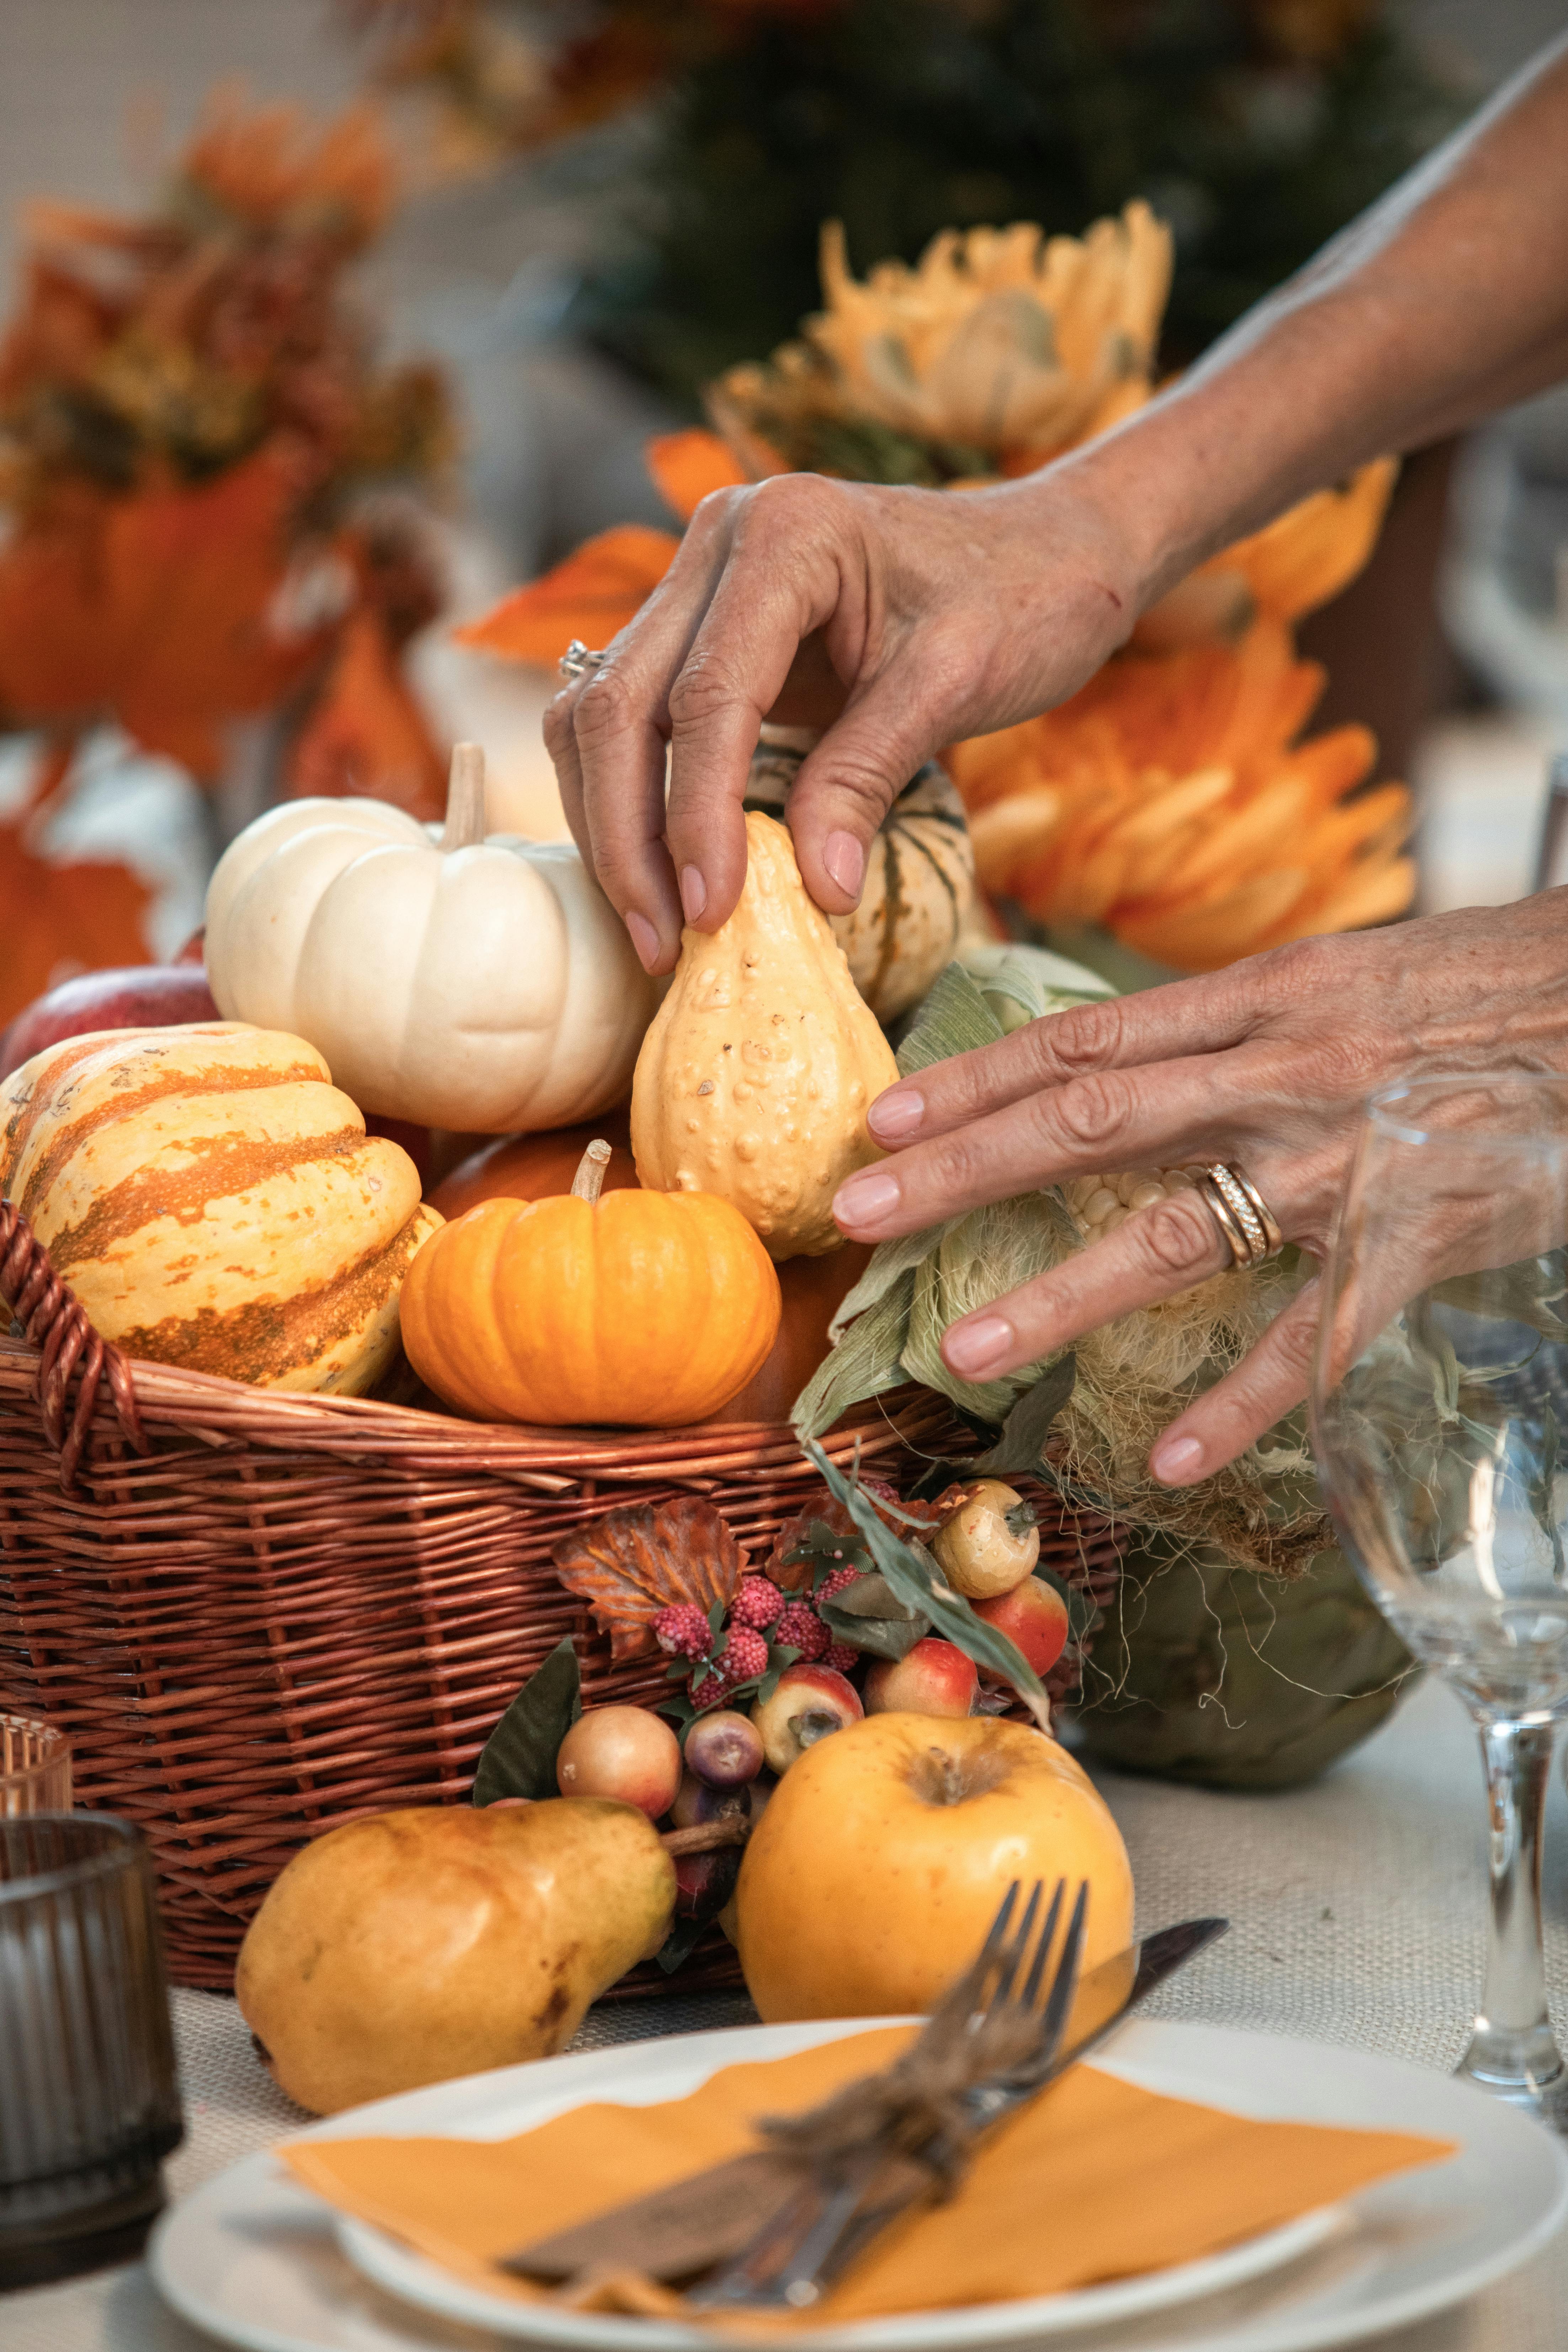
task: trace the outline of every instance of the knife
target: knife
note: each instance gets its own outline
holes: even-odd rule
[[[625,2269],[667,2284],[689,2279],[738,2260],[786,2204],[795,2201],[811,2183],[797,2160],[764,2148],[737,2157],[500,2257],[500,2268],[535,2280],[565,2281],[595,2270]],[[1030,2087],[1029,2097],[1101,2044],[1150,1994],[1226,1930],[1227,1920],[1205,1917],[1155,1932],[1084,1975],[1075,2000],[1075,2014],[1089,2021],[1042,2082]],[[910,2163],[893,2197],[880,2196],[875,2213],[859,2217],[852,2239],[838,2250],[834,2268],[842,2268],[886,2221],[932,2188],[929,2169]],[[984,2103],[976,2120],[995,2121],[1011,2105],[983,2090],[972,2095]]]

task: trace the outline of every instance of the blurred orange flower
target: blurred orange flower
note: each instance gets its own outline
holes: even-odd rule
[[[1071,699],[1036,719],[952,747],[944,757],[972,812],[972,831],[981,881],[1046,925],[1103,924],[1129,946],[1182,970],[1203,971],[1298,937],[1359,927],[1402,912],[1415,893],[1415,866],[1400,851],[1412,822],[1411,796],[1401,783],[1358,793],[1374,769],[1376,743],[1365,728],[1346,725],[1302,744],[1298,739],[1325,682],[1321,667],[1295,658],[1288,628],[1279,620],[1258,619],[1236,646],[1219,642],[1153,657],[1131,653],[1113,659]]]

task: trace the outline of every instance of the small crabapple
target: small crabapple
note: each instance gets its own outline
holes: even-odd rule
[[[562,1795],[608,1798],[635,1805],[655,1821],[668,1810],[681,1781],[682,1762],[679,1740],[668,1724],[645,1707],[611,1706],[587,1710],[566,1734],[556,1757],[556,1778]]]
[[[1037,1675],[1043,1675],[1056,1664],[1068,1642],[1069,1625],[1067,1607],[1058,1592],[1045,1579],[1032,1574],[1006,1593],[973,1603],[977,1615],[1010,1638]],[[1000,1679],[986,1672],[986,1681]]]
[[[782,1775],[815,1741],[861,1718],[864,1712],[858,1694],[842,1674],[820,1665],[799,1661],[784,1669],[772,1696],[752,1707],[752,1720],[760,1734],[766,1763],[772,1770]]]
[[[979,1683],[974,1663],[952,1643],[930,1636],[915,1643],[901,1661],[879,1660],[867,1674],[864,1702],[868,1713],[901,1712],[943,1717],[964,1717],[972,1714]]]

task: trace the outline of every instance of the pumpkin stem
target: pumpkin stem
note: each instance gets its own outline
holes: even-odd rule
[[[571,1195],[593,1203],[598,1201],[613,1148],[605,1139],[594,1139],[586,1148],[571,1187]]]
[[[482,747],[471,741],[455,744],[451,757],[445,823],[440,846],[444,855],[483,842],[486,832],[485,803],[485,760]]]

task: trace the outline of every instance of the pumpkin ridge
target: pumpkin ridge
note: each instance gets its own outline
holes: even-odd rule
[[[304,1135],[271,1144],[251,1137],[232,1142],[199,1138],[185,1139],[193,1151],[206,1155],[183,1169],[140,1173],[95,1198],[84,1217],[75,1225],[60,1229],[49,1240],[51,1254],[58,1265],[69,1266],[101,1258],[111,1245],[159,1218],[170,1216],[178,1223],[200,1223],[209,1202],[239,1195],[271,1177],[292,1171],[303,1162],[349,1158],[370,1140],[362,1129],[341,1128],[321,1135]]]
[[[81,1141],[99,1130],[167,1097],[192,1092],[241,1092],[299,1083],[322,1083],[319,1067],[293,1064],[236,1070],[233,1066],[197,1072],[164,1067],[163,1080],[121,1092],[74,1119],[64,1113],[28,1177],[17,1206],[33,1221],[39,1203]],[[50,1068],[48,1087],[43,1090],[45,1116],[53,1098],[54,1070]],[[6,1172],[21,1155],[19,1151],[7,1159]]]
[[[153,1326],[132,1328],[119,1334],[119,1343],[128,1354],[265,1387],[281,1372],[303,1370],[368,1326],[395,1289],[400,1255],[406,1264],[425,1238],[418,1209],[391,1242],[360,1258],[319,1289],[282,1298],[252,1299],[222,1313],[205,1307],[188,1318],[169,1317]]]

